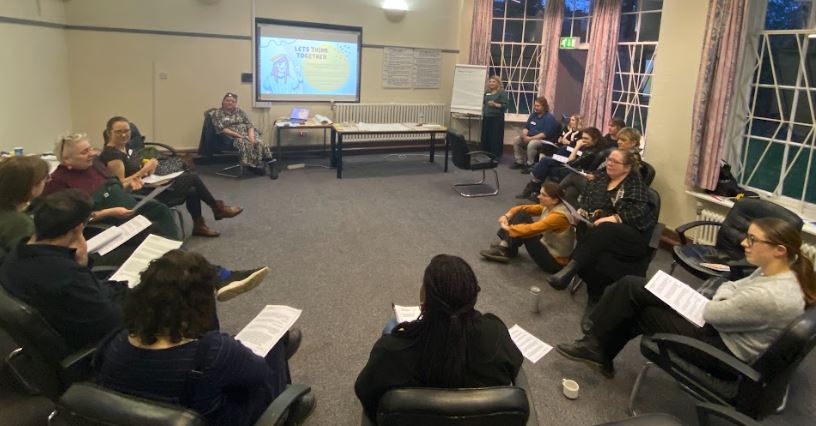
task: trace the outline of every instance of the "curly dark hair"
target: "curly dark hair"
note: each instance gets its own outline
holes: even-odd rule
[[[441,254],[434,257],[426,268],[424,274],[422,292],[424,296],[420,318],[416,321],[403,324],[393,331],[394,335],[418,338],[423,349],[419,369],[424,376],[423,381],[425,386],[456,387],[462,385],[465,377],[467,364],[467,330],[472,327],[474,321],[480,314],[474,308],[480,288],[476,276],[469,264],[460,257]]]
[[[215,300],[214,289],[215,269],[201,254],[179,250],[172,250],[161,257],[152,261],[146,270],[142,272],[140,284],[128,293],[124,306],[124,323],[130,334],[136,337],[144,344],[154,344],[158,337],[165,337],[175,344],[185,338],[197,338],[212,328],[215,312]]]

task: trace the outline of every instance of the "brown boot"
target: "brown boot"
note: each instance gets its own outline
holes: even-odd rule
[[[198,236],[209,237],[217,237],[221,234],[212,230],[207,226],[203,217],[194,218],[192,235]]]
[[[226,206],[222,200],[216,200],[215,204],[212,208],[213,213],[215,220],[220,220],[226,218],[231,218],[241,213],[243,209],[239,207]]]

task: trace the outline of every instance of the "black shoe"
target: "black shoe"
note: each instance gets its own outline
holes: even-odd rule
[[[551,275],[547,275],[545,279],[551,287],[557,290],[563,290],[568,287],[572,279],[577,273],[579,266],[575,260],[571,260],[568,264],[564,266],[561,270],[556,273]]]
[[[285,424],[288,425],[300,425],[313,413],[316,406],[316,398],[313,392],[310,391],[302,396],[293,404]]]
[[[480,255],[489,260],[490,260],[502,263],[510,263],[510,256],[504,247],[495,247],[488,250],[484,250],[480,251]]]
[[[286,334],[284,338],[285,356],[288,361],[298,350],[300,346],[302,339],[302,331],[298,328],[291,328]]]
[[[556,349],[561,355],[569,359],[585,363],[598,369],[606,378],[613,378],[615,373],[613,363],[604,356],[596,339],[590,336],[585,336],[571,344],[557,344]]]
[[[272,159],[274,160],[270,160],[266,161],[266,167],[268,168],[270,180],[271,179],[273,180],[278,179],[279,176],[278,163],[276,159]]]
[[[529,181],[524,188],[521,193],[515,196],[518,199],[535,199],[537,203],[537,196],[541,186],[540,182]]]
[[[501,243],[503,242],[500,240],[497,241],[491,242],[489,247],[492,249],[495,248],[500,247],[504,247]]]
[[[514,162],[513,164],[509,166],[510,169],[514,169],[514,170],[518,169],[522,169],[526,167],[526,165]]]
[[[217,292],[217,300],[222,301],[227,301],[242,293],[246,292],[258,286],[268,274],[270,270],[267,266],[258,269],[239,271],[232,271],[229,277],[223,280],[219,280],[216,284]]]

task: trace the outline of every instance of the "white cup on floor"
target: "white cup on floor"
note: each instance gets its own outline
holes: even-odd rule
[[[573,400],[578,398],[579,394],[579,385],[576,381],[569,379],[562,379],[563,394],[567,398]]]

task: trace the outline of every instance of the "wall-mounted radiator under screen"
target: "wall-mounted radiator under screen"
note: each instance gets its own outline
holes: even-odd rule
[[[716,238],[719,227],[713,226],[703,226],[694,229],[691,234],[695,244],[699,244],[712,245],[716,244]],[[702,209],[698,214],[696,220],[703,220],[719,222],[723,222],[725,216],[708,209]],[[803,243],[802,248],[802,252],[816,265],[816,246],[808,243]]]
[[[446,125],[446,106],[442,104],[419,103],[415,104],[402,103],[398,104],[390,103],[340,103],[335,106],[334,116],[333,120],[338,123],[415,123],[419,122]],[[348,135],[343,138],[344,143],[349,142],[359,142],[409,140],[415,140],[417,136],[405,135]]]

